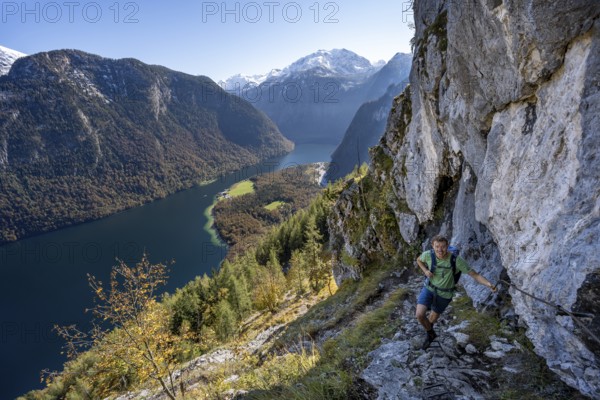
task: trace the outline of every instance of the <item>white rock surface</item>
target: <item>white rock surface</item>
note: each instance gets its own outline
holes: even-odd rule
[[[597,154],[600,142],[600,2],[593,0],[572,0],[561,2],[545,2],[530,0],[478,0],[467,2],[424,0],[415,3],[416,34],[414,56],[409,88],[396,99],[380,146],[393,161],[392,180],[396,202],[403,199],[419,222],[419,232],[429,235],[435,227],[463,244],[463,256],[474,268],[494,283],[504,278],[529,293],[570,310],[594,314],[587,327],[594,333],[600,331],[600,297],[596,294],[600,276],[600,167]],[[565,382],[591,397],[600,398],[600,345],[568,317],[556,315],[558,311],[511,288],[512,304],[536,351]],[[494,303],[488,289],[464,277],[461,281],[477,304]],[[448,194],[455,196],[454,208],[439,215],[441,200]],[[362,252],[356,247],[349,250],[356,256]],[[497,355],[494,349],[488,355]]]

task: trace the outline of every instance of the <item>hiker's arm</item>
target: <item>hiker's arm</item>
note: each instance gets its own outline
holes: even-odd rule
[[[421,261],[419,257],[416,259],[418,265],[423,272],[428,278],[432,278],[434,275],[429,269],[427,265]]]
[[[474,271],[469,271],[469,275],[479,283],[489,288],[494,292],[496,291],[496,287],[484,277],[478,273]]]

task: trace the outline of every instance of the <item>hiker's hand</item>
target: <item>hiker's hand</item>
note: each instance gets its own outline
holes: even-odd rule
[[[497,287],[491,283],[490,283],[489,287],[491,291],[495,293],[496,291],[497,293]]]
[[[425,275],[429,278],[433,278],[434,276],[434,275],[431,271],[427,270],[425,273]]]

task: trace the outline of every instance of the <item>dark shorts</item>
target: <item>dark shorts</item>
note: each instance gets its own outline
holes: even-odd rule
[[[418,299],[417,304],[425,305],[428,310],[432,310],[440,315],[445,310],[452,300],[451,298],[447,299],[436,295],[425,287],[424,286],[419,295]]]

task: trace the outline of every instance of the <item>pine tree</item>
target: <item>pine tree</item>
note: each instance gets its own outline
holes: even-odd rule
[[[292,221],[292,226],[289,243],[290,250],[293,252],[294,250],[301,249],[303,245],[304,241],[302,232],[302,228],[300,223],[299,218],[294,218]]]
[[[308,276],[311,289],[315,292],[317,292],[327,284],[329,277],[329,267],[321,258],[322,245],[321,244],[322,236],[319,232],[316,226],[316,222],[314,216],[307,221],[305,233],[305,239],[306,241],[303,250],[303,252],[306,256],[305,260],[308,272]]]

